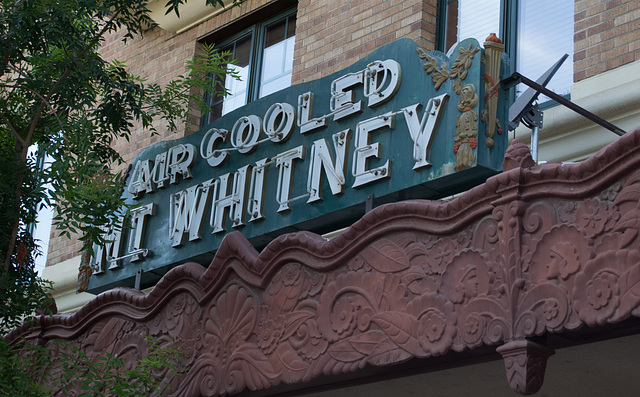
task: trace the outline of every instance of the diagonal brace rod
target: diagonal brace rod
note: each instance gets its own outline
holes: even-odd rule
[[[516,72],[500,82],[506,89],[521,82],[522,83],[547,96],[577,113],[613,132],[619,136],[622,136],[627,132],[583,108],[537,83]]]

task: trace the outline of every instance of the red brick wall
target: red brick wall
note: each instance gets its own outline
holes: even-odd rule
[[[574,83],[631,62],[640,60],[640,1],[634,0],[576,0],[575,5],[574,67]]]

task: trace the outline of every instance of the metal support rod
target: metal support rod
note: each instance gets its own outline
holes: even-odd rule
[[[538,144],[539,130],[538,126],[534,126],[532,127],[531,138],[531,155],[534,162],[537,163],[538,159]]]
[[[129,258],[138,255],[142,254],[143,256],[147,256],[149,251],[149,250],[145,248],[141,248],[132,251],[123,256],[112,258],[114,257],[108,257],[107,260],[108,263],[116,262],[120,260]]]
[[[537,83],[516,72],[509,77],[501,81],[501,84],[505,87],[509,87],[521,82],[535,90],[547,96],[566,107],[620,136],[624,135],[627,132],[592,113]]]

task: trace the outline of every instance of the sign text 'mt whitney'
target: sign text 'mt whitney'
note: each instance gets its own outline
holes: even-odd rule
[[[127,228],[107,231],[105,246],[96,247],[93,262],[93,275],[112,279],[104,284],[114,285],[121,277],[131,277],[126,263],[137,262],[146,270],[181,262],[216,249],[227,231],[239,230],[249,239],[266,240],[294,226],[316,222],[329,225],[347,209],[364,202],[368,194],[380,197],[407,189],[431,189],[430,184],[456,172],[454,161],[461,145],[471,145],[468,169],[473,172],[477,164],[495,171],[501,164],[503,148],[479,147],[476,138],[480,118],[470,115],[479,113],[484,88],[477,50],[467,51],[466,73],[456,81],[462,89],[456,90],[453,82],[435,86],[418,59],[415,45],[400,41],[391,45],[392,51],[379,50],[367,59],[357,62],[348,71],[319,80],[294,86],[233,111],[197,132],[174,141],[157,143],[139,153],[129,174],[127,194],[129,202],[140,204],[128,215]],[[497,153],[498,161],[487,161],[489,151]],[[392,52],[394,57],[377,57]]]

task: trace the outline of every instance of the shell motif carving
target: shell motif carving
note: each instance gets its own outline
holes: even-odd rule
[[[423,359],[486,346],[498,346],[505,360],[508,382],[517,393],[532,394],[542,385],[546,360],[553,352],[530,341],[535,336],[615,323],[640,314],[640,130],[636,130],[579,165],[547,164],[534,167],[521,143],[515,141],[508,151],[503,173],[449,202],[405,201],[376,208],[334,240],[328,241],[307,232],[278,237],[260,254],[238,233],[229,234],[209,268],[190,263],[171,270],[149,295],[127,290],[114,290],[99,296],[73,316],[42,317],[32,329],[27,324],[8,335],[9,341],[24,338],[49,344],[60,338],[96,357],[107,352],[133,358],[145,354],[147,335],[165,343],[177,342],[184,347],[185,374],[166,373],[166,396],[217,396],[304,382],[320,377],[356,371],[364,367],[394,365],[414,358]]]

